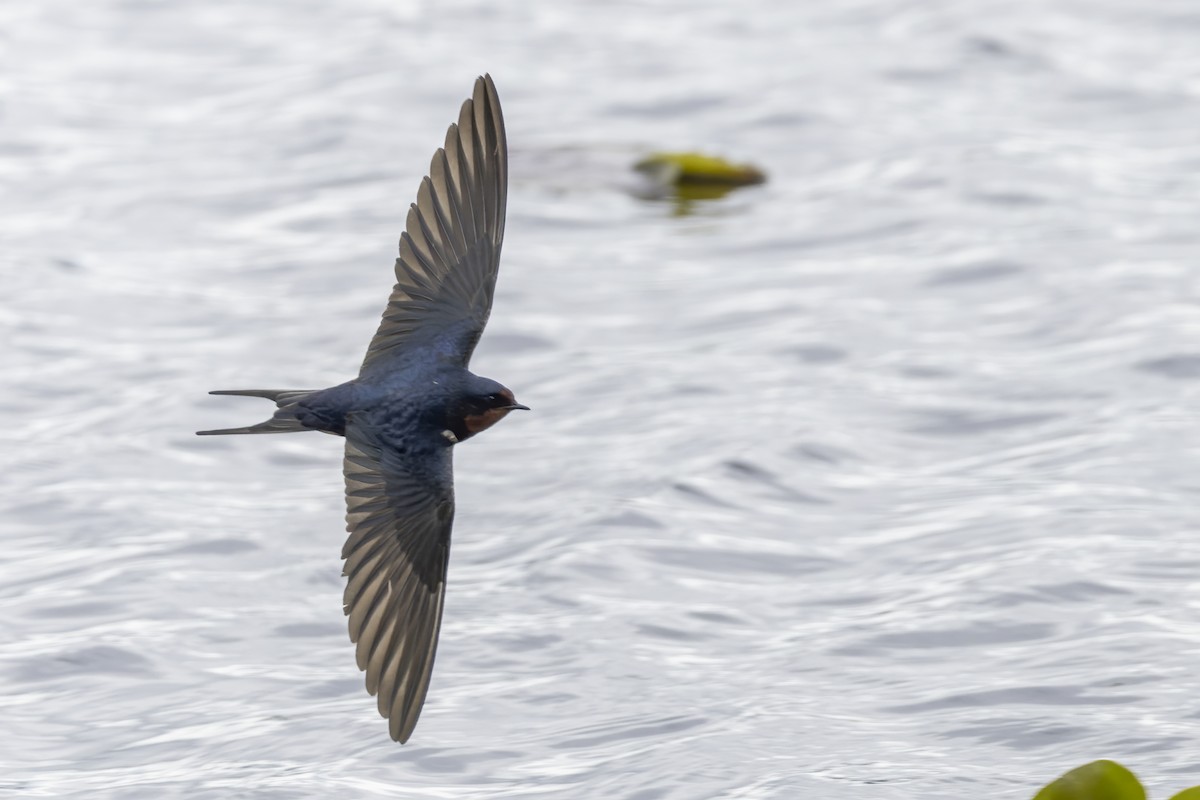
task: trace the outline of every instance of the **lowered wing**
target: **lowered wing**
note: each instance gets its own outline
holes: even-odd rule
[[[451,448],[447,447],[415,456],[403,454],[382,444],[372,433],[352,423],[347,426],[344,469],[347,497],[347,525],[350,535],[343,549],[344,573],[348,580],[343,598],[359,668],[366,672],[366,689],[377,697],[380,714],[388,719],[390,736],[405,743],[414,729],[427,692],[440,629],[454,505]]]

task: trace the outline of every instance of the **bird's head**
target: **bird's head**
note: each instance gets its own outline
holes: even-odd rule
[[[502,419],[512,410],[529,410],[528,406],[518,403],[511,390],[496,382],[489,379],[472,376],[473,380],[468,383],[449,406],[446,423],[446,431],[442,434],[452,443],[464,440],[492,426]]]

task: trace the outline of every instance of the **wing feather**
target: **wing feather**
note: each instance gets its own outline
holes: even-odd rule
[[[347,526],[349,535],[343,549],[344,573],[348,578],[343,601],[351,640],[356,643],[356,659],[370,693],[378,696],[379,712],[389,719],[389,732],[397,741],[406,742],[415,726],[428,688],[440,626],[454,504],[450,448],[442,448],[417,455],[403,455],[352,421],[347,425],[344,467],[347,493]]]
[[[464,102],[457,122],[449,125],[444,146],[433,155],[428,176],[422,180],[402,234],[395,270],[396,282],[380,325],[369,346],[359,374],[385,368],[389,361],[416,347],[430,347],[465,368],[490,314],[504,233],[507,186],[507,147],[502,112],[492,79],[485,75],[476,81],[472,97]]]

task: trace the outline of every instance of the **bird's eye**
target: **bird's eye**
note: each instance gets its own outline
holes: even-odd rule
[[[488,403],[490,405],[494,405],[499,399],[497,394],[490,394],[484,398]]]

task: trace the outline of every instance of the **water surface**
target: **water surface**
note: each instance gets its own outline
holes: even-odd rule
[[[0,598],[0,790],[22,797],[791,798],[1025,797],[1064,769],[1101,756],[1121,759],[1160,796],[1200,781],[1200,608],[1196,410],[1199,399],[1200,17],[1188,3],[1089,2],[593,3],[153,2],[49,2],[0,6],[0,260],[4,274]],[[458,519],[440,650],[428,703],[412,743],[397,747],[362,689],[340,606],[343,527],[339,441],[316,435],[198,440],[191,431],[258,421],[264,403],[206,396],[208,388],[325,386],[352,377],[383,306],[403,215],[457,105],[484,70],[498,80],[513,152],[507,243],[494,316],[472,366],[512,387],[534,409],[458,449]],[[623,165],[658,148],[705,148],[761,164],[769,184],[684,208],[630,196]]]

